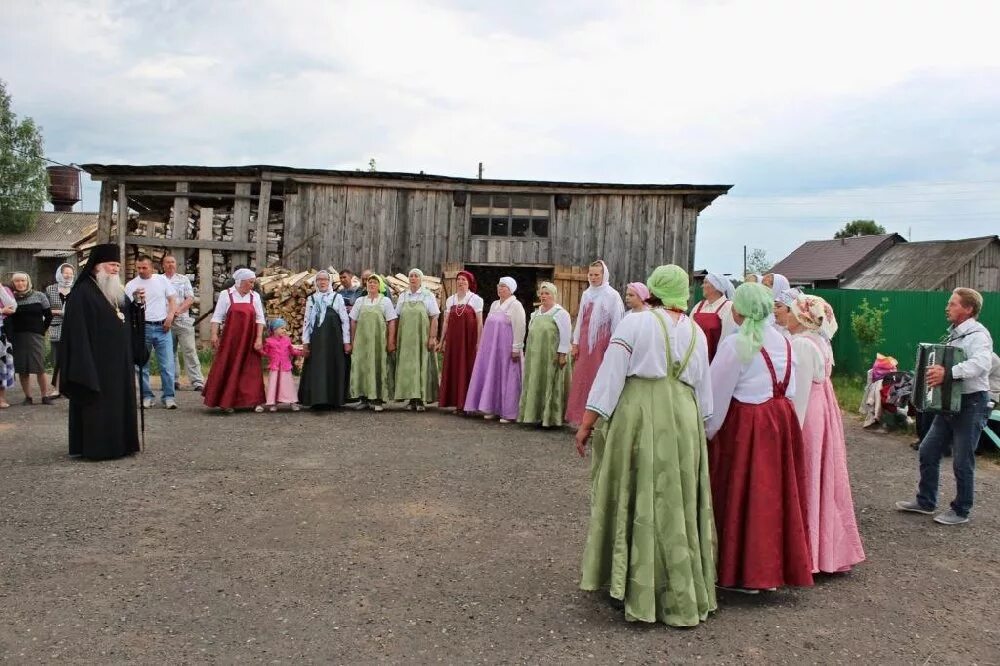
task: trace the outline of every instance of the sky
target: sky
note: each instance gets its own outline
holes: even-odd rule
[[[0,20],[0,79],[6,80],[17,114],[34,118],[43,127],[47,157],[65,163],[184,164],[221,165],[264,164],[337,169],[365,168],[374,157],[378,169],[473,177],[481,161],[487,178],[653,183],[734,184],[734,189],[700,214],[695,268],[741,274],[744,246],[763,249],[775,262],[806,240],[830,237],[851,219],[872,219],[914,241],[998,234],[1000,218],[1000,48],[995,40],[1000,8],[996,1],[655,0],[651,1],[298,0],[294,2],[206,0],[4,0]],[[97,187],[87,184],[82,208],[97,210]]]

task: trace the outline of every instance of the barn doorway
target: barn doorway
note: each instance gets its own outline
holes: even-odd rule
[[[553,269],[548,267],[525,266],[467,265],[466,269],[475,276],[479,287],[478,292],[485,302],[484,313],[488,312],[491,303],[497,299],[496,286],[502,276],[511,276],[517,283],[518,287],[515,295],[525,308],[526,313],[530,313],[535,307],[537,287],[540,282],[552,279]]]

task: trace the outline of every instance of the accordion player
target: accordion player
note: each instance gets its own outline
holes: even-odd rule
[[[932,388],[927,386],[926,375],[928,368],[937,365],[949,368],[966,360],[965,353],[961,348],[944,344],[918,343],[912,401],[917,411],[933,413],[956,414],[961,410],[962,380],[953,378],[951,373],[946,373],[942,383]]]

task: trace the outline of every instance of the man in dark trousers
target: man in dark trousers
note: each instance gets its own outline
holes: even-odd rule
[[[113,459],[133,454],[140,449],[136,413],[136,373],[133,364],[132,303],[125,296],[119,273],[121,267],[119,247],[113,243],[93,247],[86,267],[80,273],[65,303],[62,333],[64,355],[61,390],[69,399],[69,455],[95,460]]]

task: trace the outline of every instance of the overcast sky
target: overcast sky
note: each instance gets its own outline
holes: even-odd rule
[[[194,0],[3,0],[0,21],[0,77],[7,81],[17,114],[31,116],[44,127],[47,156],[65,162],[232,165],[261,163],[320,168],[358,168],[375,158],[379,169],[473,176],[481,160],[490,178],[736,185],[699,217],[696,266],[722,272],[741,272],[743,244],[764,249],[777,261],[804,240],[829,237],[849,219],[870,218],[915,240],[986,235],[1000,230],[1000,3],[993,1],[658,1],[646,2],[505,0],[235,2]],[[87,188],[84,207],[97,209],[96,188]]]

